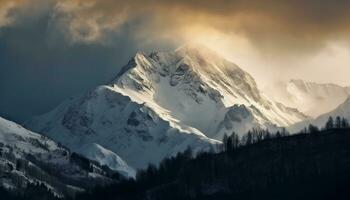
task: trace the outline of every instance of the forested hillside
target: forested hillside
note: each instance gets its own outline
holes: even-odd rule
[[[203,153],[193,159],[190,149],[174,158],[164,160],[158,167],[151,165],[147,170],[139,172],[136,181],[132,180],[102,188],[96,188],[94,191],[80,195],[79,199],[187,199],[319,199],[334,199],[344,196],[349,197],[350,193],[348,189],[350,174],[350,129],[330,126],[321,131],[311,126],[305,132],[290,136],[272,135],[263,131],[250,133],[252,137],[251,144],[240,145],[236,146],[229,141],[229,148],[220,153]],[[258,135],[262,135],[261,140],[254,140]]]

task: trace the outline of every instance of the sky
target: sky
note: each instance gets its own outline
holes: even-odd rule
[[[330,82],[342,85],[349,85],[350,61],[350,1],[344,0],[327,1],[323,0],[294,1],[284,0],[249,0],[203,0],[199,2],[194,0],[163,1],[145,0],[122,1],[118,0],[0,0],[0,116],[19,122],[26,120],[35,115],[45,113],[67,98],[107,82],[120,70],[136,52],[168,51],[190,42],[202,43],[240,66],[255,78],[260,88],[266,91],[290,79],[303,79],[309,81],[324,83]]]

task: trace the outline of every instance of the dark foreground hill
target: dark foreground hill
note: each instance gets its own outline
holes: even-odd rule
[[[190,150],[174,158],[164,160],[158,168],[151,166],[146,170],[138,173],[137,181],[131,180],[91,191],[80,195],[79,199],[89,200],[96,199],[168,199],[270,199],[350,199],[350,129],[335,129],[309,134],[302,134],[265,140],[252,145],[243,146],[233,151],[216,154],[212,153],[204,153],[192,159]]]

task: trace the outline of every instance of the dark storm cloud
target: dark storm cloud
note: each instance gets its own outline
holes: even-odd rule
[[[158,48],[149,44],[145,44],[132,38],[131,35],[134,25],[140,22],[134,22],[131,24],[126,23],[114,37],[109,39],[110,45],[97,43],[95,44],[73,44],[67,43],[64,37],[58,31],[52,27],[51,16],[52,10],[47,10],[39,15],[29,18],[27,17],[18,19],[15,25],[3,27],[0,31],[0,116],[8,118],[17,121],[23,121],[35,115],[41,114],[48,111],[68,97],[85,91],[91,88],[108,81],[117,74],[120,68],[127,63],[131,56],[135,54],[137,50]]]
[[[146,0],[121,1],[117,0],[0,0],[0,115],[18,120],[23,120],[33,115],[45,112],[67,97],[85,90],[107,81],[116,74],[119,70],[137,50],[167,48],[174,44],[184,42],[183,35],[190,34],[192,38],[197,36],[190,30],[194,27],[201,26],[201,30],[214,29],[227,35],[234,34],[247,38],[259,51],[270,52],[277,57],[285,53],[303,55],[310,54],[321,49],[330,41],[349,41],[350,17],[350,1],[344,0],[323,1],[319,0],[248,0],[204,0],[200,1],[188,0],[164,0],[160,1]],[[196,34],[202,34],[199,30]]]
[[[176,1],[170,0],[142,0],[125,1],[117,0],[47,0],[53,4],[53,10],[51,15],[53,26],[58,27],[69,39],[73,43],[79,42],[88,43],[100,42],[119,31],[127,23],[136,19],[148,19],[134,29],[140,38],[144,35],[168,35],[169,38],[180,37],[184,34],[183,31],[194,25],[200,25],[204,27],[213,28],[227,34],[239,34],[251,40],[253,44],[262,50],[296,50],[296,52],[305,52],[323,47],[325,43],[335,40],[349,40],[350,25],[350,0],[335,0],[331,1],[321,0],[244,0],[180,0]],[[3,0],[3,5],[9,5],[5,2],[17,2],[10,6],[3,6],[2,13],[9,13],[10,8],[25,7],[32,9],[29,2],[45,2],[42,0]],[[0,21],[7,21],[14,16],[0,15]]]
[[[66,25],[74,40],[91,42],[105,37],[104,32],[118,29],[123,23],[135,18],[147,16],[152,16],[139,31],[139,35],[146,34],[173,34],[174,38],[182,35],[181,28],[196,25],[213,28],[225,33],[234,33],[243,35],[249,39],[262,50],[295,50],[300,52],[318,49],[331,40],[349,40],[350,6],[350,0],[336,0],[332,1],[312,0],[305,1],[297,0],[282,0],[278,1],[272,0],[206,0],[198,1],[184,0],[174,1],[170,0],[154,1],[147,1],[83,0],[74,0],[72,1],[61,1],[56,8],[60,13],[64,13]]]

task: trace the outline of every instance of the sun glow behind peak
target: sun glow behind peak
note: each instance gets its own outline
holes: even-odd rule
[[[196,43],[204,45],[213,50],[226,59],[238,65],[253,76],[256,80],[261,89],[267,89],[281,81],[286,82],[291,79],[295,78],[324,83],[329,82],[333,82],[342,85],[350,85],[349,79],[345,76],[349,70],[347,63],[350,63],[350,51],[339,43],[335,42],[327,44],[326,47],[314,54],[310,54],[302,56],[294,55],[280,55],[272,54],[267,50],[265,51],[256,47],[256,45],[243,34],[236,32],[225,33],[214,28],[198,25],[193,25],[183,29],[180,34],[185,43]],[[330,77],[326,75],[338,71],[343,73],[338,76]]]
[[[259,82],[266,82],[258,77],[266,70],[265,64],[261,61],[263,60],[261,56],[248,39],[241,35],[237,33],[231,33],[229,34],[218,31],[216,29],[200,26],[191,26],[184,30],[183,30],[181,35],[184,39],[185,43],[195,43],[203,45],[214,51],[226,59],[238,65],[252,75]]]

